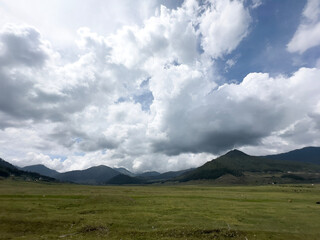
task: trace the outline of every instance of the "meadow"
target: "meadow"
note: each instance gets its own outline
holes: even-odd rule
[[[245,240],[258,239],[320,239],[320,203],[320,185],[305,184],[301,185],[234,186],[215,186],[208,184],[169,185],[127,186],[92,186],[52,183],[40,183],[9,180],[0,180],[0,239],[115,239],[119,240],[140,239],[150,240],[155,239],[241,239]]]

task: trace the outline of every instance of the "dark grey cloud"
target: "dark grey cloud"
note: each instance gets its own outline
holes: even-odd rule
[[[40,35],[35,29],[30,27],[18,28],[8,25],[4,31],[0,32],[1,51],[0,52],[0,66],[18,66],[39,67],[43,66],[45,62],[49,57],[47,52],[45,51],[46,47],[41,40]]]
[[[87,152],[99,151],[100,150],[113,149],[117,147],[118,145],[117,143],[111,140],[106,139],[105,137],[101,136],[99,137],[95,136],[90,139],[89,138],[85,139],[84,139],[79,143],[79,147],[82,151]]]
[[[47,104],[62,102],[62,98],[61,95],[46,93],[36,87],[37,79],[36,81],[37,70],[33,67],[42,68],[49,57],[45,47],[38,32],[34,29],[30,27],[20,27],[20,28],[8,25],[0,34],[0,42],[1,46],[0,57],[0,80],[1,84],[0,93],[0,111],[15,119],[25,120],[29,119],[36,120],[48,118],[53,115],[55,119],[59,119],[63,118],[59,112],[55,113],[51,112],[52,109]]]
[[[60,124],[53,129],[49,134],[44,134],[46,139],[49,141],[53,141],[57,142],[67,148],[71,148],[78,142],[82,139],[86,138],[87,136],[85,133],[79,130],[74,128],[71,123],[67,124]]]
[[[319,130],[320,130],[320,113],[313,113],[308,116],[313,120],[315,124],[315,128]]]
[[[315,135],[319,133],[317,129],[319,117],[317,108],[318,100],[315,93],[320,86],[314,83],[318,77],[315,69],[301,69],[290,78],[279,77],[275,79],[271,78],[266,74],[257,73],[249,75],[241,84],[227,84],[213,91],[197,101],[193,97],[193,90],[189,88],[184,89],[176,96],[168,101],[166,109],[162,119],[164,128],[165,138],[154,140],[152,144],[154,151],[164,153],[168,155],[177,155],[188,152],[193,153],[200,153],[205,152],[215,154],[219,154],[233,148],[237,148],[245,146],[256,146],[262,144],[262,140],[278,132],[281,136],[282,140],[299,143],[314,143]],[[313,81],[313,88],[309,87]]]
[[[182,5],[184,1],[182,0],[177,0],[173,1],[169,0],[157,0],[158,4],[156,5],[160,6],[158,5],[163,5],[167,7],[168,8],[172,9],[176,9]]]
[[[1,83],[0,94],[0,110],[13,116],[17,117],[21,117],[22,113],[19,111],[23,107],[26,101],[28,91],[33,87],[33,83],[27,80],[26,80],[24,76],[17,76],[17,74],[10,74],[7,70],[7,72],[0,70],[0,79]]]
[[[0,130],[3,130],[10,127],[18,128],[22,128],[28,126],[28,125],[27,121],[22,121],[18,119],[14,119],[6,114],[0,111]]]
[[[89,88],[86,86],[80,86],[57,93],[46,91],[37,87],[34,81],[22,73],[11,73],[5,70],[0,71],[0,79],[1,83],[0,94],[0,111],[9,115],[14,119],[40,121],[47,120],[55,122],[58,121],[64,121],[68,119],[71,114],[83,110],[90,102],[91,95],[94,90]]]
[[[155,142],[153,145],[155,152],[159,151],[169,155],[178,155],[185,152],[198,153],[205,152],[215,154],[219,154],[229,149],[237,148],[247,145],[258,145],[263,137],[269,136],[271,131],[278,127],[285,115],[285,110],[281,113],[270,104],[254,99],[247,99],[240,101],[229,101],[223,96],[208,98],[213,103],[202,107],[189,110],[181,107],[179,112],[173,108],[170,113],[166,121],[168,123],[167,134],[169,141],[159,142]]]
[[[11,116],[12,120],[31,120],[35,122],[44,121],[60,122],[68,120],[71,114],[81,111],[91,102],[92,97],[97,91],[97,87],[95,81],[88,81],[89,76],[85,75],[77,77],[77,81],[85,82],[86,84],[71,85],[66,88],[57,88],[53,91],[52,86],[58,85],[55,83],[73,81],[73,79],[65,79],[64,75],[51,76],[46,68],[46,60],[52,58],[49,53],[54,54],[52,50],[45,45],[39,33],[34,28],[23,26],[14,26],[8,25],[0,34],[0,43],[1,47],[0,56],[0,81],[1,85],[0,92],[0,110],[3,116],[5,113],[7,119]],[[10,126],[8,119],[6,124],[2,124],[2,128],[6,125]]]
[[[52,130],[51,133],[47,134],[45,138],[49,141],[57,142],[62,145],[66,148],[70,149],[79,150],[85,152],[90,152],[109,149],[114,149],[119,145],[116,141],[108,139],[100,133],[90,134],[82,130],[77,128],[75,124],[71,122],[65,122],[61,123]]]

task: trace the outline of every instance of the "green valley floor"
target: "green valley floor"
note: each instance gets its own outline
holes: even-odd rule
[[[115,239],[119,240],[140,239],[150,240],[155,239],[241,239],[245,240],[258,239],[301,239],[305,240],[320,239],[320,203],[320,185],[279,185],[257,186],[213,186],[209,184],[181,185],[117,186],[88,186],[68,184],[26,182],[10,180],[0,180],[0,239]]]

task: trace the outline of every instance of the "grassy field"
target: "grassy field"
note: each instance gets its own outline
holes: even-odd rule
[[[315,203],[320,199],[320,185],[283,185],[255,186],[233,186],[223,187],[200,185],[146,186],[86,186],[66,184],[38,183],[0,180],[0,239],[115,239],[119,240],[136,239],[240,239],[246,240],[257,239],[320,239],[320,205]]]

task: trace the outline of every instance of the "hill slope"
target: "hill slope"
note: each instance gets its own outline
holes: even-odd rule
[[[285,153],[263,156],[270,159],[280,160],[293,161],[303,162],[307,163],[320,164],[320,147],[306,147],[304,148],[295,150]]]
[[[32,165],[21,168],[21,170],[38,173],[45,176],[54,177],[56,175],[60,173],[47,167],[41,164],[36,164],[38,165]]]
[[[71,171],[63,173],[60,173],[54,176],[56,178],[62,181],[64,181],[83,184],[105,184],[108,180],[117,175],[121,173],[109,167],[103,165],[99,165],[101,166],[92,167],[85,170],[79,170]]]
[[[124,174],[120,174],[112,178],[105,183],[110,184],[120,185],[124,184],[142,184],[146,182],[143,179],[135,177],[132,177]]]
[[[159,174],[152,175],[146,176],[144,175],[140,176],[142,175],[139,176],[143,178],[150,182],[156,182],[169,180],[180,176],[185,173],[189,172],[190,171],[194,169],[185,169],[187,170],[173,171],[166,172]]]
[[[112,168],[122,174],[133,177],[134,176],[136,175],[125,168],[121,167],[119,168]]]
[[[50,177],[44,176],[37,173],[22,171],[24,170],[20,170],[11,164],[0,158],[0,177],[6,178],[11,177],[24,180],[32,180],[51,181],[55,181],[55,179]]]
[[[184,181],[204,179],[217,179],[225,175],[229,175],[240,178],[248,175],[248,173],[253,174],[259,177],[263,177],[263,175],[273,175],[277,173],[286,174],[290,172],[320,173],[320,166],[306,163],[295,162],[274,160],[260,157],[251,156],[237,150],[233,150],[222,156],[216,159],[206,163],[204,165],[177,178],[180,181]]]
[[[152,178],[156,176],[160,175],[160,173],[155,171],[147,171],[149,172],[144,172],[136,175],[136,176],[144,178]]]

